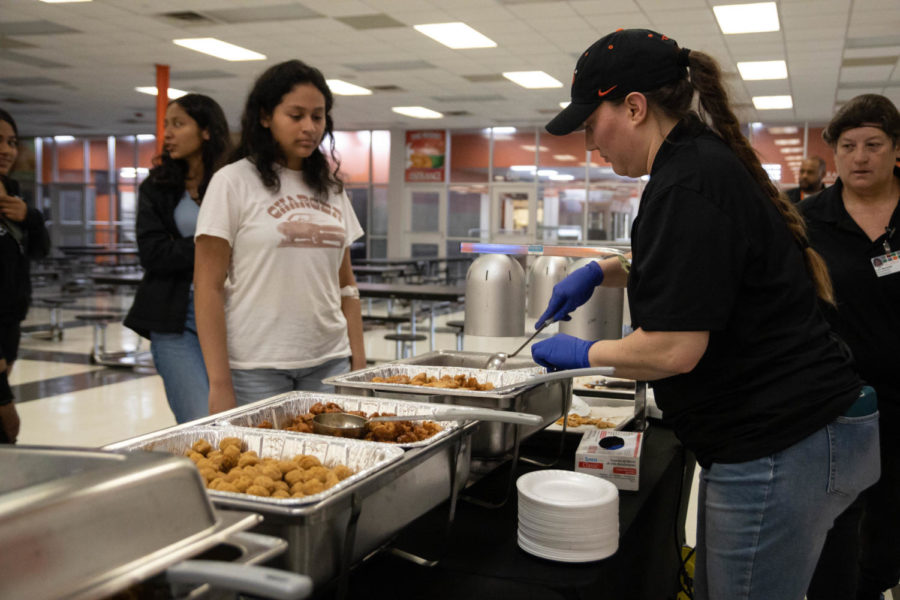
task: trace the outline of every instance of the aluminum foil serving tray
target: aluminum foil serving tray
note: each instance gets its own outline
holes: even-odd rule
[[[77,449],[21,446],[0,448],[0,589],[0,598],[69,598],[82,599],[105,598],[157,574],[176,563],[216,546],[232,534],[252,527],[261,521],[260,515],[229,511],[217,511],[211,506],[196,468],[186,459],[147,453],[127,455]]]
[[[435,366],[416,364],[409,364],[397,361],[329,378],[323,381],[336,386],[351,387],[363,385],[367,388],[388,391],[392,390],[429,395],[437,395],[450,394],[461,397],[484,398],[502,398],[514,396],[528,386],[528,381],[531,377],[544,373],[545,369],[538,367],[504,370],[492,370],[453,366]],[[421,373],[439,379],[446,375],[453,377],[460,375],[476,378],[479,383],[491,383],[496,388],[516,385],[516,388],[497,392],[490,390],[481,391],[461,388],[444,388],[406,384],[371,382],[374,377],[386,378],[402,375],[412,378]]]
[[[269,421],[277,431],[290,424],[295,416],[309,412],[310,407],[317,403],[336,403],[346,411],[362,411],[368,414],[376,412],[403,415],[433,414],[442,408],[432,404],[406,401],[387,398],[375,398],[356,395],[337,395],[321,393],[296,391],[279,395],[265,401],[242,407],[218,415],[214,424],[222,426],[255,428],[264,421]],[[415,442],[391,444],[403,448],[413,448],[425,446],[434,443],[447,436],[460,425],[458,421],[443,421],[439,423],[443,429],[432,437]]]
[[[224,437],[238,437],[244,441],[243,451],[255,450],[261,458],[289,459],[300,454],[315,455],[328,468],[342,463],[355,472],[334,486],[320,493],[299,498],[273,498],[207,489],[216,504],[225,507],[258,510],[261,504],[284,507],[313,504],[338,493],[401,457],[404,450],[395,445],[275,430],[208,426],[198,426],[161,432],[158,437],[144,437],[132,442],[122,442],[108,446],[106,450],[149,451],[159,451],[182,456],[199,439],[205,439],[215,448]]]

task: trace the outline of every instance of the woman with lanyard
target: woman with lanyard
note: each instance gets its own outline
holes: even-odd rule
[[[880,418],[881,478],[838,518],[829,535],[808,593],[809,600],[848,598],[862,600],[879,600],[883,591],[896,585],[900,576],[900,373],[897,359],[900,339],[900,207],[900,169],[895,165],[900,155],[900,112],[889,99],[873,93],[851,99],[839,110],[822,134],[832,148],[838,175],[835,185],[799,204],[808,224],[810,244],[824,257],[834,282],[836,305],[823,305],[826,318],[849,346],[861,377],[877,391]]]
[[[124,324],[151,342],[151,351],[157,371],[162,377],[169,406],[179,424],[208,415],[208,383],[196,325],[192,285],[195,249],[193,236],[201,203],[213,173],[225,163],[231,145],[227,121],[221,108],[211,97],[198,94],[188,94],[170,102],[165,115],[163,149],[147,179],[141,184],[136,229],[140,261],[145,271]]]
[[[19,183],[8,177],[16,162],[18,155],[18,131],[15,121],[9,113],[0,108],[0,443],[15,443],[19,432],[20,422],[8,379],[17,356],[20,338],[20,324],[26,317],[31,300],[30,259],[45,257],[49,253],[50,242],[42,214],[38,209],[28,206],[19,195]]]
[[[809,248],[800,215],[768,178],[730,108],[716,61],[704,53],[679,48],[672,39],[648,30],[619,30],[594,43],[578,60],[572,86],[572,102],[546,127],[551,134],[566,135],[584,125],[587,150],[596,150],[620,176],[649,176],[632,229],[633,260],[629,273],[617,258],[594,262],[574,272],[555,286],[548,308],[539,320],[562,319],[589,299],[597,285],[627,286],[634,332],[621,340],[588,341],[560,334],[532,346],[534,360],[551,369],[612,365],[621,377],[652,381],[658,405],[684,445],[696,454],[700,466],[695,597],[704,600],[798,600],[803,597],[831,522],[878,476],[877,417],[872,393],[861,395],[862,385],[817,307],[817,295],[830,300],[832,291],[821,258]],[[691,108],[695,96],[712,123],[708,126]]]
[[[363,234],[338,173],[339,164],[334,154],[332,95],[321,72],[295,59],[273,66],[258,78],[248,98],[242,119],[242,133],[236,161],[219,171],[213,178],[198,219],[195,279],[200,337],[210,383],[209,406],[213,413],[292,390],[333,391],[332,386],[323,386],[322,379],[366,366],[360,302],[350,260],[350,244]],[[319,144],[329,142],[331,161]]]

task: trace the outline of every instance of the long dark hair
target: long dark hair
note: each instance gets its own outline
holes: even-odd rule
[[[738,157],[782,216],[803,253],[807,270],[814,282],[817,294],[823,300],[834,305],[834,296],[831,281],[825,262],[809,245],[805,222],[797,209],[770,179],[755,151],[741,131],[739,121],[731,109],[727,92],[722,83],[720,67],[712,57],[699,51],[690,51],[688,57],[690,72],[689,76],[644,94],[650,103],[669,117],[681,120],[693,114],[692,105],[695,91],[698,95],[700,114]]]
[[[223,110],[213,99],[204,95],[191,93],[170,101],[168,105],[177,104],[196,122],[200,131],[206,131],[210,138],[202,142],[201,152],[203,175],[198,190],[201,200],[214,173],[227,162],[228,155],[231,150],[231,140],[228,125]],[[187,160],[181,159],[173,159],[165,149],[162,154],[156,157],[153,162],[154,166],[149,175],[153,182],[163,187],[183,189],[188,170]]]
[[[343,182],[339,174],[340,160],[336,157],[331,111],[334,104],[334,99],[322,73],[317,69],[298,60],[289,60],[269,68],[258,78],[247,99],[242,118],[241,141],[233,156],[233,160],[248,158],[255,166],[265,186],[276,192],[280,187],[280,179],[274,165],[284,162],[283,152],[273,137],[270,129],[262,126],[261,117],[271,117],[275,108],[282,102],[282,98],[298,85],[312,84],[323,94],[326,103],[325,129],[322,141],[328,140],[330,161],[318,146],[308,158],[303,159],[301,169],[305,183],[322,199],[326,199],[330,191],[343,192]]]
[[[4,109],[0,108],[0,121],[8,122],[11,126],[17,138],[19,136],[18,131],[16,123],[12,116]]]

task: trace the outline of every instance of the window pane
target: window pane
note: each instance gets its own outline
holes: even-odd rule
[[[583,132],[579,132],[559,137],[541,133],[540,138],[539,169],[547,174],[541,175],[541,181],[563,182],[567,185],[577,187],[577,182],[581,182],[582,187],[585,177],[585,166],[586,154],[584,136]]]
[[[370,252],[372,258],[387,258],[387,242],[386,238],[370,238]]]
[[[587,241],[626,239],[630,238],[630,228],[631,222],[636,212],[642,185],[639,180],[621,181],[611,179],[603,182],[592,183],[588,193],[588,218]]]
[[[378,235],[382,236],[387,235],[388,227],[388,191],[386,186],[375,186],[373,190],[373,195],[371,207],[372,211],[371,228],[370,234],[374,236]]]
[[[368,215],[368,187],[357,187],[355,188],[346,188],[350,200],[357,218],[365,233]],[[351,259],[365,258],[366,254],[366,234],[351,244]]]
[[[529,195],[527,192],[511,191],[505,191],[499,190],[496,194],[499,205],[499,233],[506,234],[527,234],[529,219],[529,206],[528,208]]]
[[[536,168],[535,157],[535,131],[504,133],[494,133],[493,161],[494,165],[494,181],[521,182],[527,182],[534,181]]]
[[[152,162],[156,154],[156,141],[155,136],[142,136],[138,138],[138,163],[135,183],[138,185],[146,178],[150,168],[152,167]]]
[[[438,257],[438,244],[419,243],[415,243],[411,245],[411,256],[415,258],[418,257]]]
[[[585,188],[583,181],[572,185],[567,183],[549,184],[542,184],[539,190],[538,207],[538,226],[539,230],[538,239],[550,242],[570,243],[579,241],[583,239],[583,226],[585,198]]]
[[[343,179],[347,183],[356,183],[369,184],[369,156],[371,135],[369,131],[335,131],[334,135],[336,151],[341,162],[340,169]],[[330,154],[326,148],[325,155]]]
[[[411,230],[415,232],[437,232],[439,220],[439,205],[440,193],[435,191],[412,191],[411,196],[412,201],[411,204],[412,215],[411,224]]]
[[[449,187],[447,211],[447,237],[478,239],[483,237],[486,241],[489,234],[487,227],[490,211],[490,197],[487,186],[456,186]]]
[[[372,182],[386,184],[389,180],[390,152],[391,143],[390,138],[390,132],[381,130],[372,131]]]
[[[42,138],[41,160],[42,164],[41,168],[42,172],[41,175],[43,184],[54,182],[53,172],[55,145],[53,138],[52,137]]]
[[[94,219],[107,222],[115,221],[119,217],[114,213],[110,215],[110,198],[109,163],[108,143],[106,138],[100,139],[91,139],[88,144],[89,149],[90,183],[94,186],[95,212]]]
[[[84,183],[84,160],[83,141],[76,138],[76,140],[56,142],[58,163],[58,181],[63,182],[73,182]]]
[[[487,182],[489,178],[489,158],[490,130],[477,130],[467,131],[452,131],[451,133],[450,182]]]

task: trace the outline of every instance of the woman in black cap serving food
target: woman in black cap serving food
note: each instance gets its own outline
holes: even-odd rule
[[[836,516],[878,477],[878,418],[872,389],[864,388],[817,306],[817,296],[832,302],[831,286],[822,259],[810,249],[801,216],[768,178],[730,108],[715,61],[706,54],[680,47],[668,37],[648,30],[619,30],[594,43],[578,60],[572,86],[572,102],[546,127],[551,134],[563,135],[584,127],[587,148],[602,155],[619,175],[649,176],[632,229],[632,264],[628,274],[619,259],[606,259],[579,269],[558,284],[538,325],[548,318],[561,319],[589,299],[597,285],[627,286],[634,332],[621,340],[590,341],[560,334],[532,346],[534,360],[553,370],[605,365],[614,366],[621,377],[653,381],[657,403],[683,443],[695,453],[701,466],[694,598],[716,600],[802,600],[827,532]],[[696,93],[709,125],[691,108]]]

